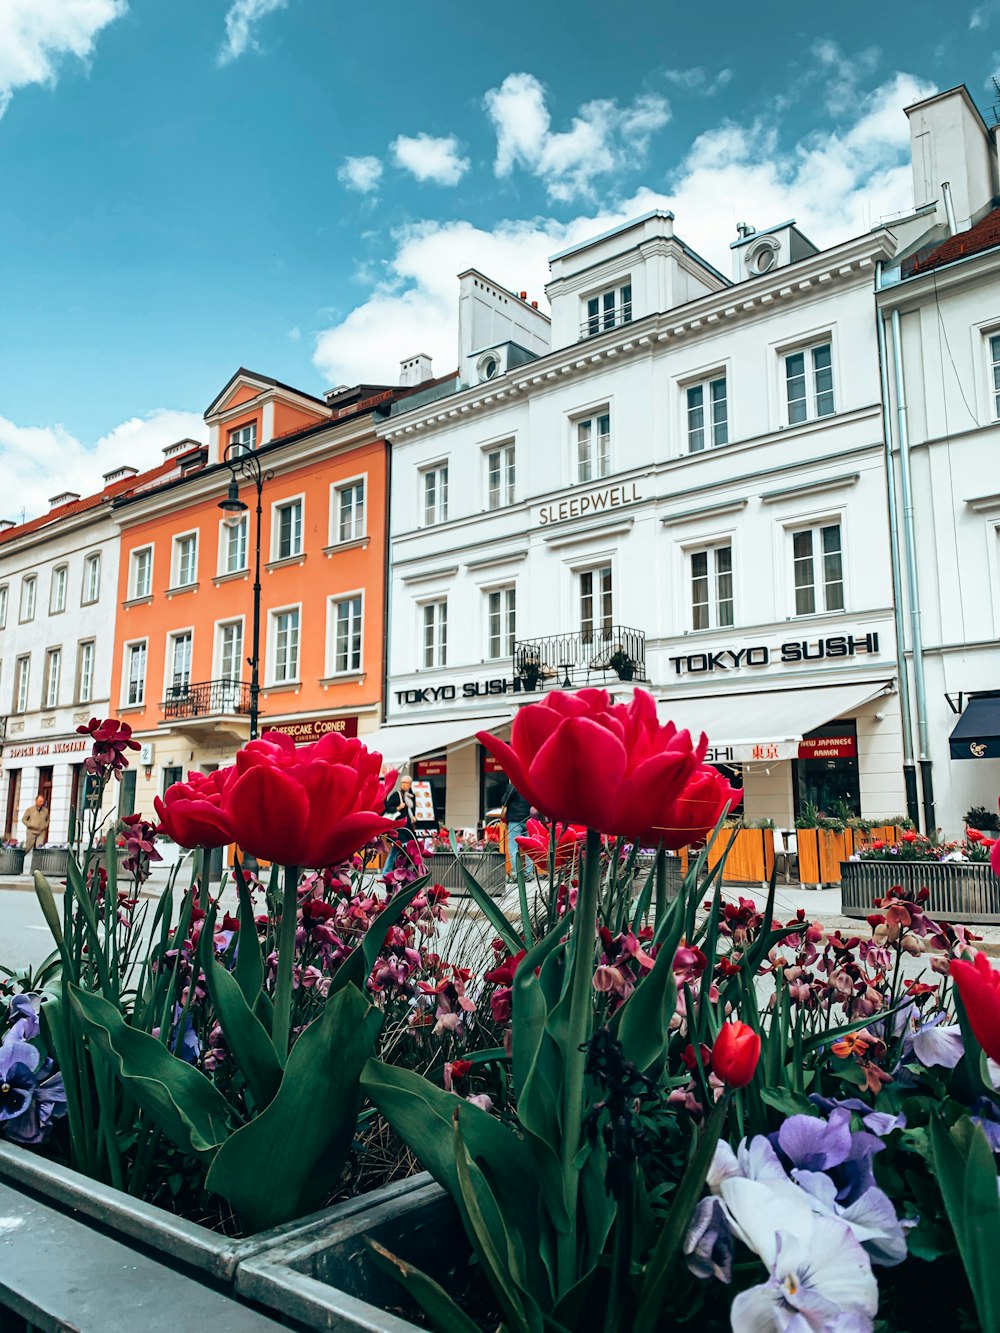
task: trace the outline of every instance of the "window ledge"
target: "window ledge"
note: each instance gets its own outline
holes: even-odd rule
[[[344,683],[362,683],[366,680],[367,673],[363,671],[347,671],[349,672],[335,673],[321,679],[319,683],[324,687],[332,686]]]
[[[153,598],[152,593],[141,597],[127,599],[121,603],[125,610],[135,607],[151,604]]]
[[[306,554],[303,552],[295,555],[281,558],[267,562],[265,566],[266,572],[271,572],[276,569],[305,564]]]
[[[166,596],[169,598],[188,593],[197,592],[199,586],[198,582],[171,587],[166,590]]]
[[[245,580],[249,578],[250,572],[248,567],[243,569],[234,571],[218,575],[213,578],[213,585],[217,586],[230,581]]]
[[[120,715],[128,713],[143,713],[146,709],[146,703],[120,706],[116,711]]]
[[[300,679],[293,681],[285,681],[266,685],[262,687],[262,692],[266,697],[270,694],[274,693],[291,692],[298,692],[301,688],[302,683]]]
[[[860,472],[854,472],[830,478],[820,479],[760,494],[760,498],[763,504],[773,504],[785,499],[798,498],[856,485],[860,479]]]
[[[323,554],[329,558],[338,552],[359,549],[366,549],[370,543],[370,537],[366,535],[360,538],[335,543],[323,548]]]

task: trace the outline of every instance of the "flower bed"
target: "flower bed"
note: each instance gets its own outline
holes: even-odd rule
[[[913,894],[928,889],[927,909],[931,914],[959,922],[1000,923],[1000,881],[988,862],[942,862],[871,860],[849,860],[841,864],[841,911],[847,917],[864,918],[872,912],[875,900],[886,896],[896,885]]]

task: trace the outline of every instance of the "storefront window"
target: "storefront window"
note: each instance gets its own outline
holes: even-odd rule
[[[497,811],[503,805],[503,798],[508,785],[508,778],[494,758],[480,746],[481,763],[480,800],[480,818],[485,821],[491,818],[491,812]]]
[[[842,719],[807,733],[800,744],[793,781],[796,817],[812,810],[825,816],[841,818],[861,815],[861,806],[856,723],[854,719]]]
[[[435,818],[440,826],[444,826],[445,818],[447,783],[447,758],[444,754],[416,761],[414,765],[413,776],[416,781],[426,782],[430,788],[433,799]]]

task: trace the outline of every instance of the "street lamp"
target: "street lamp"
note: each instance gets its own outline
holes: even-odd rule
[[[225,451],[224,460],[232,474],[226,498],[217,505],[224,513],[241,514],[248,512],[248,505],[239,498],[238,476],[242,475],[253,483],[256,493],[256,525],[251,656],[246,660],[251,668],[250,701],[250,740],[258,739],[259,694],[260,690],[259,674],[260,622],[261,583],[260,579],[262,492],[264,483],[273,477],[273,471],[263,471],[256,453],[246,451],[243,445],[231,444]]]

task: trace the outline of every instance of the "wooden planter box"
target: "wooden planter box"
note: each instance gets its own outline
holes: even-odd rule
[[[876,910],[873,899],[883,897],[896,885],[908,890],[929,889],[930,897],[923,907],[929,916],[950,921],[978,923],[1000,923],[1000,881],[987,862],[847,861],[841,867],[842,914],[854,918],[863,918]]]
[[[41,847],[35,849],[31,852],[30,867],[31,872],[39,871],[47,876],[65,876],[68,872],[68,863],[69,853],[67,849]]]
[[[0,849],[0,875],[23,875],[26,854],[25,849],[18,847],[5,847]]]
[[[800,884],[818,887],[840,883],[842,865],[854,852],[854,831],[850,829],[841,832],[812,828],[797,828],[796,835]]]
[[[707,868],[712,870],[725,855],[726,859],[723,875],[724,882],[768,885],[774,866],[774,838],[772,829],[730,829],[722,828],[708,849]],[[682,874],[686,874],[690,858],[697,854],[684,849],[680,854]]]

